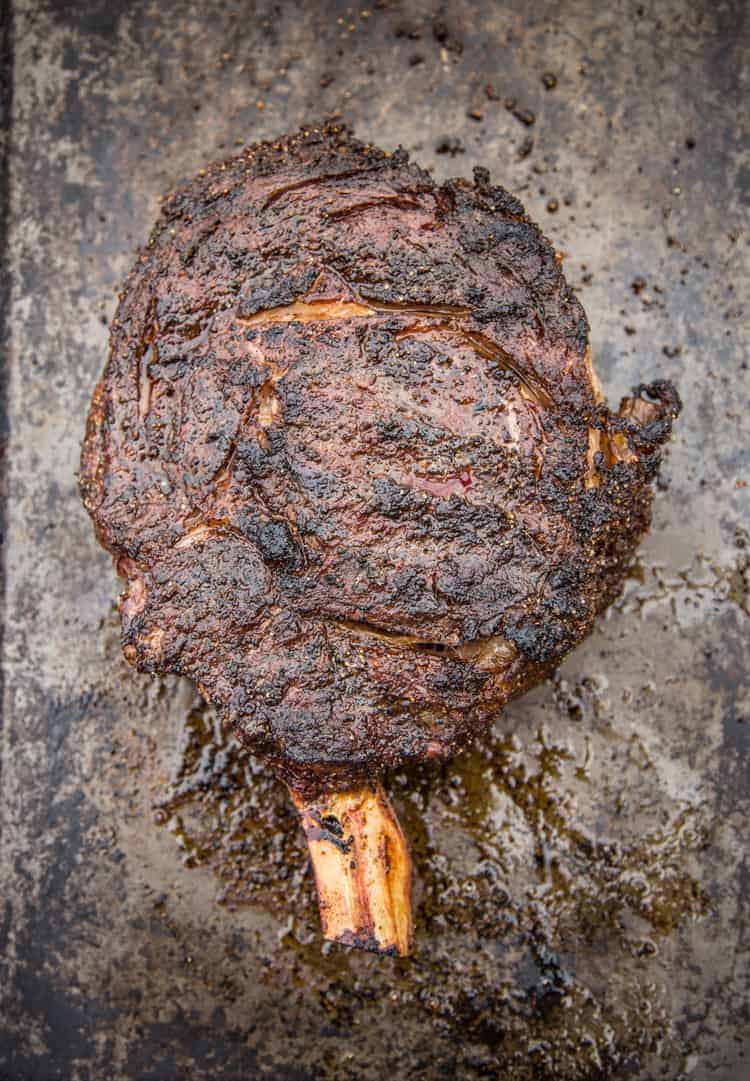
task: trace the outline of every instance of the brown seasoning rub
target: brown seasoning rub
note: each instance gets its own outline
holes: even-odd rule
[[[477,170],[474,186],[460,179],[438,186],[401,151],[391,155],[354,141],[343,127],[330,125],[246,150],[166,199],[160,221],[126,283],[112,328],[110,358],[93,400],[82,457],[81,492],[100,539],[130,583],[121,603],[125,654],[139,669],[190,675],[254,749],[274,757],[284,774],[328,788],[428,754],[451,754],[494,717],[507,700],[550,670],[590,630],[594,617],[618,593],[626,561],[648,524],[652,479],[679,400],[669,383],[639,388],[614,417],[597,399],[587,359],[588,327],[582,307],[564,281],[554,252],[515,199]]]

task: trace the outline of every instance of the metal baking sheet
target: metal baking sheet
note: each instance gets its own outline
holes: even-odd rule
[[[13,1081],[209,1078],[610,1079],[740,1081],[748,1076],[749,950],[747,824],[750,814],[748,379],[746,352],[747,221],[747,9],[741,2],[487,2],[269,3],[13,0],[3,21],[3,393],[4,598],[0,880],[0,1077]],[[653,526],[621,600],[554,679],[509,708],[484,742],[448,767],[396,775],[389,782],[415,854],[419,950],[409,959],[379,958],[322,945],[302,839],[283,794],[260,764],[243,755],[185,683],[137,676],[119,655],[115,577],[77,498],[75,473],[87,402],[104,359],[117,288],[157,213],[159,196],[210,159],[332,113],[384,148],[402,145],[441,179],[482,165],[521,199],[557,247],[591,320],[594,358],[613,400],[643,378],[672,377],[686,402],[659,486]]]

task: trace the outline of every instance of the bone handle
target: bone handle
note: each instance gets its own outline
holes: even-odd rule
[[[380,784],[365,784],[358,788],[319,796],[309,799],[292,790],[291,794],[301,818],[316,879],[323,936],[327,939],[377,952],[404,955],[410,952],[412,941],[411,862],[405,838],[388,797]]]

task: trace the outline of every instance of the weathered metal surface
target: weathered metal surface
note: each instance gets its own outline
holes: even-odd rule
[[[747,43],[743,4],[472,4],[284,5],[37,3],[14,4],[8,256],[13,285],[8,312],[4,678],[0,877],[0,1077],[12,1079],[460,1077],[551,1078],[626,1077],[738,1081],[747,1075],[750,954],[747,917],[748,713],[748,374],[742,339],[747,257],[740,231],[747,192],[746,135],[739,112]],[[556,683],[539,688],[499,718],[493,738],[449,768],[390,779],[416,859],[419,951],[412,960],[381,959],[322,946],[301,835],[281,791],[218,730],[184,684],[136,677],[121,658],[112,603],[117,584],[77,499],[74,476],[87,401],[103,359],[114,293],[156,214],[158,196],[210,159],[334,110],[380,146],[402,144],[441,178],[481,164],[521,198],[561,251],[591,320],[595,358],[612,399],[645,375],[674,378],[685,400],[649,538],[625,596],[587,644],[567,660]]]

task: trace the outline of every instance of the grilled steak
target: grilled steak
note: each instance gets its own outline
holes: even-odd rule
[[[486,170],[439,186],[401,151],[388,155],[331,124],[248,149],[230,161],[213,165],[164,202],[161,217],[121,293],[106,369],[94,395],[82,456],[81,492],[100,539],[128,583],[120,602],[125,656],[142,671],[180,673],[193,679],[254,751],[264,754],[302,800],[352,788],[386,768],[432,756],[450,755],[491,722],[509,699],[549,672],[584,636],[620,587],[628,559],[649,521],[651,485],[680,400],[668,382],[639,387],[615,415],[607,409],[591,365],[586,315],[562,276],[559,258],[513,196],[491,184]]]

